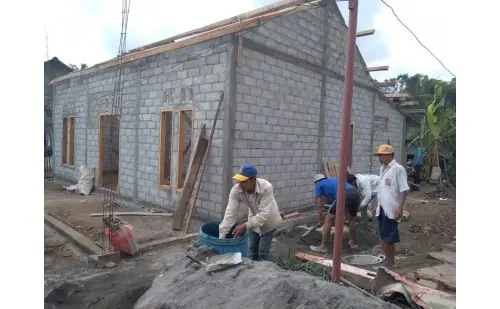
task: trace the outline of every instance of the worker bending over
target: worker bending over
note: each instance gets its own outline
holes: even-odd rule
[[[252,165],[246,164],[241,167],[239,172],[232,178],[239,182],[234,185],[230,192],[228,203],[223,220],[219,226],[219,238],[225,238],[232,229],[232,237],[240,237],[248,228],[248,256],[253,260],[268,260],[271,243],[277,228],[282,220],[273,192],[273,187],[271,183],[264,179],[257,177],[258,173],[256,168]],[[239,206],[242,203],[248,207],[248,218],[246,222],[236,226],[233,230],[232,227],[236,224]]]
[[[327,253],[327,246],[331,228],[334,224],[335,220],[337,196],[338,180],[337,178],[326,178],[323,174],[318,174],[314,176],[315,188],[316,206],[318,217],[318,225],[323,221],[323,212],[326,201],[328,209],[324,222],[322,240],[320,246],[310,246],[310,250],[321,253]],[[355,220],[360,203],[360,196],[358,190],[350,184],[346,183],[346,194],[345,207],[349,217],[349,231],[350,237],[349,244],[352,249],[357,248],[356,237],[356,225]]]
[[[369,205],[377,196],[380,176],[376,175],[364,174],[358,174],[354,175],[350,173],[347,177],[347,182],[359,190],[359,192],[362,196],[362,200],[360,205],[361,217],[361,222],[366,225],[367,221],[372,219],[368,217],[367,212]]]

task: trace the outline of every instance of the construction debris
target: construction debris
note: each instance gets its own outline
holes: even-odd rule
[[[399,307],[373,298],[368,298],[356,289],[340,286],[317,278],[302,272],[285,271],[272,262],[262,262],[254,263],[246,259],[239,265],[210,274],[199,267],[189,266],[195,264],[184,256],[166,267],[155,279],[151,288],[136,302],[134,309],[168,308],[167,307],[200,309],[205,308],[306,308],[310,309],[329,308],[378,308],[395,309]],[[204,247],[187,253],[200,260]]]
[[[62,187],[68,191],[73,191],[78,190],[78,193],[86,196],[90,194],[93,188],[94,182],[94,174],[92,169],[86,167],[86,166],[82,165],[81,167],[80,165],[80,177],[77,184],[65,186]]]
[[[168,217],[172,217],[173,213],[155,212],[114,212],[113,215],[116,216],[153,216]],[[103,213],[92,213],[88,215],[91,217],[102,217]]]
[[[393,302],[403,306],[414,308],[433,309],[443,309],[456,308],[456,299],[455,295],[436,290],[422,286],[405,277],[402,276],[384,267],[378,267],[376,276],[372,284],[371,292],[376,295],[380,296],[385,300]]]

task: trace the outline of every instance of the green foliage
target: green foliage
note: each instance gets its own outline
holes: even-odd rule
[[[307,262],[302,261],[295,257],[294,253],[290,250],[288,254],[285,258],[281,258],[281,257],[277,259],[276,264],[280,267],[285,270],[296,271],[303,271],[311,275],[319,278],[326,281],[330,281],[331,277],[330,276],[330,271],[326,267],[316,263],[307,261]]]
[[[386,94],[395,93],[409,93],[417,101],[421,102],[422,106],[426,106],[426,103],[433,98],[435,86],[437,83],[441,83],[443,91],[447,99],[445,106],[455,106],[456,79],[455,78],[448,82],[438,80],[438,79],[428,77],[427,75],[417,74],[410,76],[407,74],[399,74],[396,78],[386,79],[385,82],[394,83],[395,86],[382,87],[381,91]]]
[[[455,176],[456,137],[456,112],[454,107],[447,107],[445,103],[447,98],[443,95],[444,91],[443,82],[439,81],[434,86],[434,92],[432,101],[427,105],[424,120],[422,123],[422,132],[415,134],[413,139],[407,146],[411,146],[419,141],[421,145],[426,151],[427,157],[424,163],[424,170],[430,175],[433,166],[439,166],[438,159],[438,154],[445,160],[445,171],[448,176],[450,181],[454,184]],[[423,175],[424,178],[429,175]]]

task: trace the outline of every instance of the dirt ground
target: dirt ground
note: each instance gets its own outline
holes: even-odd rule
[[[45,303],[45,309],[79,309],[83,308],[102,309],[131,309],[137,300],[151,285],[154,278],[167,263],[181,254],[188,244],[169,247],[146,252],[131,258],[122,257],[121,263],[117,267],[108,269],[93,269],[88,267],[87,255],[72,246],[60,235],[49,227],[45,226],[45,265],[44,269]]]
[[[92,269],[88,267],[87,256],[63,237],[45,225],[45,281],[45,308],[78,309],[82,308],[119,309],[131,309],[140,296],[149,289],[154,279],[167,263],[177,258],[189,244],[174,246],[145,252],[131,258],[122,257],[122,261],[117,267],[108,269]],[[440,262],[426,257],[426,253],[432,251],[440,251],[440,245],[451,242],[455,235],[455,200],[440,201],[436,198],[422,199],[434,187],[425,187],[420,191],[410,193],[406,208],[410,213],[410,221],[400,223],[401,242],[397,247],[398,258],[396,271],[402,274],[408,270],[434,265]],[[65,221],[87,236],[99,241],[101,230],[100,218],[91,218],[87,214],[102,211],[102,194],[95,192],[86,197],[61,190],[61,184],[47,183],[45,187],[45,210],[55,216]],[[140,243],[156,238],[174,236],[170,226],[171,218],[143,217],[125,217],[134,227],[134,231]],[[290,232],[281,234],[273,241],[272,252],[274,259],[285,256],[296,251],[309,252],[309,245],[319,243],[321,237],[320,233],[314,233],[302,241],[299,236],[304,230],[296,229]],[[358,229],[358,240],[359,246],[356,250],[348,249],[348,237],[344,238],[343,255],[358,254],[378,254],[380,249],[378,245],[377,222],[375,218],[368,229]],[[140,209],[123,207],[118,211],[137,211]],[[331,236],[329,248],[333,248]]]
[[[90,217],[89,213],[102,213],[104,196],[102,192],[98,191],[94,191],[91,195],[87,196],[80,195],[75,192],[69,192],[62,188],[62,183],[51,183],[45,182],[45,212],[63,221],[77,230],[84,235],[100,244],[102,243],[102,236],[103,234],[101,217]],[[136,240],[139,244],[159,239],[172,237],[180,235],[180,232],[173,231],[171,227],[172,222],[172,218],[164,217],[132,216],[129,216],[120,218],[133,226],[133,230]],[[141,209],[121,206],[114,211],[141,211]]]
[[[407,199],[406,208],[410,213],[409,221],[400,223],[399,229],[401,242],[396,246],[397,252],[396,271],[403,274],[410,270],[439,264],[439,261],[427,257],[426,253],[433,251],[441,251],[441,245],[452,242],[456,233],[456,204],[454,192],[449,192],[453,198],[449,198],[444,202],[435,197],[426,197],[435,190],[435,186],[425,185],[420,191],[414,191],[410,192]],[[313,233],[304,239],[300,239],[300,235],[305,231],[301,229],[296,229],[288,233],[278,236],[272,247],[274,258],[285,257],[290,253],[300,252],[311,253],[308,245],[318,245],[321,240],[321,233]],[[381,253],[379,242],[377,220],[375,217],[366,230],[358,226],[357,233],[358,248],[354,250],[349,248],[347,232],[344,234],[343,251],[343,256],[354,254],[370,254],[377,255]],[[333,244],[333,234],[330,238],[328,258],[332,258]]]

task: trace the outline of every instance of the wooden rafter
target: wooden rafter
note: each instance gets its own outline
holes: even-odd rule
[[[383,71],[387,71],[389,70],[389,66],[387,65],[383,66],[368,67],[366,70],[368,72]]]
[[[357,37],[362,37],[371,35],[375,34],[375,29],[368,29],[370,30],[366,30],[358,32],[356,34]]]
[[[228,22],[217,24],[217,28],[213,24],[202,31],[199,29],[191,32],[200,32],[193,35],[189,32],[183,34],[182,40],[172,42],[172,38],[164,40],[166,44],[124,55],[121,59],[122,63],[126,63],[158,54],[189,46],[246,30],[257,26],[278,16],[283,16],[288,14],[310,9],[314,5],[318,4],[321,0],[308,1],[304,0],[297,0],[293,1],[284,1],[244,14],[237,16],[236,20],[233,18],[228,19]],[[50,82],[51,85],[58,82],[74,77],[85,75],[118,65],[120,60],[115,58],[86,69],[68,74],[55,79]]]

